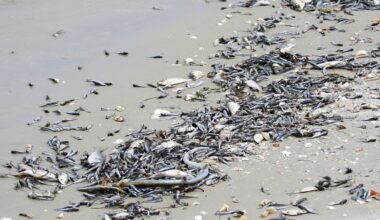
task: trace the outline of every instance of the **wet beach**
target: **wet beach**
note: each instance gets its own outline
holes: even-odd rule
[[[119,1],[107,2],[98,0],[77,2],[39,1],[0,1],[1,30],[0,47],[1,98],[3,102],[0,113],[2,140],[0,151],[1,165],[11,161],[16,165],[25,156],[38,156],[49,149],[46,142],[54,136],[70,141],[70,148],[78,151],[77,160],[84,151],[91,153],[100,149],[106,155],[110,154],[120,140],[128,141],[127,135],[144,125],[151,129],[168,129],[180,121],[179,116],[172,119],[154,120],[151,116],[156,109],[165,109],[176,113],[187,112],[207,106],[224,105],[225,93],[206,76],[193,82],[204,82],[199,88],[187,89],[184,84],[165,89],[169,95],[161,99],[156,98],[161,92],[145,84],[149,83],[155,85],[161,80],[169,78],[187,78],[192,70],[202,71],[205,75],[213,71],[212,64],[236,64],[250,57],[259,57],[283,45],[294,43],[291,53],[313,56],[335,53],[339,49],[354,48],[346,54],[355,54],[360,50],[370,51],[379,47],[379,28],[368,29],[374,19],[379,18],[379,11],[354,11],[352,16],[339,11],[338,16],[356,19],[353,23],[323,21],[311,12],[299,12],[272,2],[267,6],[249,8],[239,7],[228,7],[231,2],[206,1]],[[259,209],[259,203],[265,199],[280,203],[289,203],[302,197],[308,197],[307,205],[316,210],[317,214],[307,214],[289,218],[303,219],[377,219],[380,214],[379,202],[375,199],[363,203],[352,200],[346,191],[361,183],[368,189],[379,191],[379,128],[378,121],[380,100],[378,66],[374,65],[374,71],[358,76],[357,70],[327,69],[325,74],[309,66],[305,67],[313,77],[336,74],[355,79],[347,84],[337,84],[336,100],[325,107],[327,114],[341,116],[342,120],[315,126],[328,130],[328,135],[317,138],[291,136],[283,140],[252,142],[252,153],[241,156],[231,156],[232,162],[214,164],[228,175],[226,180],[212,186],[200,186],[205,191],[195,190],[185,194],[191,198],[182,198],[188,205],[165,209],[171,215],[152,216],[148,219],[192,219],[199,215],[206,219],[226,219],[232,215],[215,216],[215,212],[227,203],[230,211],[236,209],[245,210],[247,219],[259,219],[265,208]],[[105,208],[98,204],[94,207],[80,207],[79,212],[64,212],[54,210],[84,199],[76,189],[80,186],[71,185],[58,192],[53,201],[38,201],[27,198],[29,189],[14,190],[17,178],[1,178],[0,217],[9,217],[13,219],[26,219],[18,214],[25,213],[37,219],[54,219],[62,212],[65,219],[102,219],[104,214],[122,210]],[[223,37],[244,36],[266,17],[277,16],[281,13],[295,18],[282,21],[286,24],[267,29],[264,34],[271,37],[284,31],[301,34],[287,37],[287,42],[272,45],[256,45],[232,59],[210,56],[225,48],[223,44],[216,45],[215,40]],[[75,131],[53,132],[39,130],[48,121],[52,122],[73,117],[64,113],[72,111],[80,107],[84,109],[72,124],[92,127],[87,131]],[[291,194],[296,191],[315,184],[326,175],[335,179],[353,178],[352,185],[346,188],[334,188],[303,194]],[[183,97],[204,87],[208,87],[210,92],[204,101],[186,101]],[[150,208],[167,207],[174,203],[173,195],[165,195],[162,202],[142,204]],[[291,72],[285,74],[271,75],[259,85],[263,88],[272,81],[298,74]],[[64,106],[40,108],[49,101],[61,101],[76,99]],[[34,146],[29,154],[11,154],[11,150],[22,150],[29,144]],[[111,86],[95,86],[87,79],[113,82]],[[332,207],[329,203],[348,198],[347,204]],[[197,65],[177,65],[184,63],[186,58],[192,58]],[[179,87],[185,87],[179,99],[173,90]],[[370,59],[379,62],[379,57],[365,57],[356,59],[361,62]],[[312,30],[302,33],[313,24],[324,30]],[[114,113],[125,118],[120,122],[114,121]],[[1,173],[11,173],[16,171],[2,167]],[[344,174],[347,167],[351,168],[353,173]],[[116,106],[120,106],[125,110],[113,111]],[[126,202],[133,202],[140,199],[128,198]],[[142,85],[147,88],[135,88],[133,84]],[[98,94],[88,93],[95,87]],[[56,115],[54,109],[58,109],[63,113]],[[111,108],[112,111],[102,111],[101,108]],[[60,79],[56,83],[47,78]],[[156,60],[151,56],[163,56]],[[359,108],[371,104],[371,108]],[[42,109],[48,109],[50,113],[44,113]],[[267,218],[276,217],[279,212]],[[117,54],[128,51],[127,55]],[[335,31],[343,28],[345,32]]]

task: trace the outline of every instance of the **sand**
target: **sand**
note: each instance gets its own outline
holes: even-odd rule
[[[158,94],[154,89],[134,89],[131,84],[154,83],[168,77],[186,77],[191,70],[201,70],[207,73],[212,63],[238,61],[209,60],[208,56],[218,50],[213,45],[215,38],[242,34],[250,27],[249,21],[255,22],[258,18],[273,15],[276,10],[295,15],[297,19],[288,23],[297,23],[299,28],[280,27],[276,31],[302,31],[309,21],[323,27],[335,25],[332,21],[319,25],[313,14],[296,12],[286,9],[268,7],[219,10],[228,3],[196,1],[144,1],[131,0],[101,1],[21,1],[9,1],[0,1],[0,55],[0,98],[2,102],[0,110],[0,131],[1,135],[0,162],[19,161],[22,156],[10,154],[10,150],[30,144],[34,144],[33,155],[38,155],[47,148],[46,140],[56,134],[39,132],[38,124],[27,127],[26,123],[41,115],[44,121],[58,119],[52,114],[44,114],[39,106],[45,103],[45,96],[49,95],[54,100],[77,99],[74,105],[63,107],[63,111],[69,111],[81,106],[92,113],[82,114],[76,124],[93,124],[94,128],[89,132],[68,132],[58,134],[61,139],[70,141],[75,148],[81,151],[92,151],[98,149],[112,150],[114,139],[123,138],[131,128],[139,128],[142,124],[159,129],[166,129],[173,121],[155,121],[150,118],[154,108],[170,108],[177,112],[190,110],[213,102],[223,94],[213,94],[204,102],[187,102],[172,95],[167,99],[146,101],[143,109],[139,108],[141,101]],[[343,123],[348,129],[338,131],[333,124],[326,127],[331,131],[327,137],[319,139],[298,139],[290,138],[275,147],[269,141],[258,147],[256,155],[222,167],[232,179],[212,187],[204,187],[205,192],[193,192],[198,198],[187,200],[191,206],[170,210],[172,219],[191,219],[202,212],[204,219],[220,219],[213,214],[226,202],[232,207],[246,210],[249,219],[258,219],[262,210],[258,209],[258,203],[264,198],[283,203],[291,201],[298,196],[287,194],[306,186],[313,185],[320,177],[328,175],[338,179],[346,176],[339,171],[350,166],[354,171],[353,175],[357,183],[362,183],[375,190],[380,190],[379,179],[379,142],[363,143],[361,139],[379,134],[378,122],[363,122],[362,118],[380,113],[373,111],[355,113],[348,111],[355,103],[369,102],[379,104],[379,100],[368,99],[338,102],[331,108],[348,118]],[[13,191],[15,179],[1,179],[0,216],[19,220],[18,213],[25,212],[39,219],[54,219],[60,213],[53,210],[67,205],[69,201],[78,201],[82,196],[72,186],[60,193],[54,202],[34,201],[26,198],[27,190]],[[295,51],[305,54],[316,54],[334,50],[329,42],[339,42],[351,47],[349,39],[356,31],[361,36],[368,36],[374,39],[372,44],[359,43],[353,46],[355,50],[373,48],[378,42],[378,33],[363,30],[371,19],[378,17],[378,11],[365,12],[355,12],[356,23],[348,25],[337,24],[337,27],[346,29],[346,33],[332,32],[323,37],[315,32],[310,32],[295,41]],[[331,211],[326,204],[348,197],[345,188],[307,194],[309,205],[317,210],[319,214],[295,217],[299,219],[378,219],[380,215],[380,205],[377,200],[362,205],[352,201]],[[64,213],[65,219],[100,219],[103,213],[111,210],[83,208],[77,213]],[[102,107],[113,107],[118,105],[125,106],[125,122],[118,124],[104,118],[107,113],[98,110]],[[82,95],[92,88],[85,79],[109,80],[115,84],[109,88],[100,88],[98,96],[93,95],[83,100]],[[181,61],[188,57],[207,63],[201,67],[188,67],[172,65],[177,59]],[[378,87],[379,81],[365,81],[360,78],[354,87],[366,94],[369,88]],[[101,140],[108,132],[121,128],[120,134]],[[227,14],[234,15],[222,26],[217,25]],[[64,83],[54,84],[49,81],[49,77],[60,78]],[[82,135],[83,141],[73,140],[69,135]],[[115,53],[128,50],[130,56],[124,57]],[[146,57],[163,54],[163,59],[157,60]],[[252,16],[238,14],[233,11],[251,12]],[[258,49],[257,54],[269,52],[269,48]],[[63,34],[55,38],[51,35],[62,29]],[[268,189],[270,196],[259,191],[261,187]],[[152,204],[153,208],[172,202],[169,197],[165,204]],[[291,152],[289,158],[281,155],[284,150]],[[214,87],[207,79],[202,79],[207,86]],[[240,203],[232,203],[232,197],[238,198]],[[107,58],[104,54],[104,49],[111,53]],[[316,51],[317,47],[327,47],[322,51]],[[368,129],[357,128],[365,123]],[[151,10],[154,5],[163,10]],[[304,143],[311,143],[311,147],[306,148]],[[28,82],[35,84],[29,89]]]

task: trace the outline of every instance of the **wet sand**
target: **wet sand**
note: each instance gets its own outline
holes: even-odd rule
[[[94,128],[88,132],[66,132],[57,134],[64,140],[70,140],[72,146],[81,151],[92,151],[96,149],[112,150],[114,140],[125,136],[131,128],[139,128],[142,124],[158,129],[167,128],[173,121],[157,121],[149,119],[154,109],[167,107],[179,112],[196,108],[215,101],[220,94],[213,95],[204,102],[187,102],[172,95],[166,99],[146,101],[143,109],[139,108],[141,100],[158,95],[156,90],[132,88],[132,84],[154,83],[168,77],[185,77],[193,69],[208,71],[212,63],[223,62],[236,63],[238,59],[231,61],[209,60],[208,56],[217,50],[212,43],[217,37],[243,34],[249,27],[248,20],[255,22],[257,18],[271,16],[277,10],[295,15],[297,20],[288,22],[299,24],[299,28],[279,27],[276,31],[299,31],[305,28],[306,22],[317,23],[314,15],[278,8],[264,7],[249,9],[237,9],[219,10],[227,3],[196,1],[84,1],[80,3],[72,1],[0,1],[0,27],[3,31],[0,36],[0,97],[3,102],[0,112],[0,130],[2,137],[0,152],[0,162],[19,161],[23,156],[9,154],[10,150],[30,144],[34,144],[33,155],[38,155],[47,148],[46,140],[56,134],[40,132],[38,128],[44,121],[68,118],[63,115],[59,117],[52,114],[44,114],[39,106],[45,103],[45,96],[49,95],[54,100],[76,99],[75,104],[60,108],[64,111],[69,111],[81,106],[92,113],[83,113],[75,124],[93,124]],[[205,219],[220,219],[212,214],[226,202],[232,207],[246,210],[249,219],[259,219],[258,203],[265,198],[285,203],[293,200],[297,195],[286,195],[305,186],[313,185],[321,176],[343,177],[339,169],[352,167],[356,181],[376,190],[380,190],[379,179],[379,143],[361,143],[362,138],[379,135],[378,123],[369,123],[366,130],[357,128],[364,123],[361,119],[379,112],[352,113],[344,110],[354,104],[343,101],[334,104],[333,109],[346,116],[356,116],[357,118],[344,120],[347,130],[337,131],[333,125],[328,126],[330,133],[325,139],[288,139],[275,148],[269,142],[257,147],[257,155],[221,168],[231,176],[231,180],[212,187],[204,187],[205,192],[193,192],[200,198],[187,200],[191,206],[170,210],[172,219],[191,219],[202,212]],[[18,212],[25,212],[39,219],[53,219],[60,213],[53,210],[67,205],[69,201],[78,201],[81,197],[74,187],[70,187],[59,194],[54,202],[30,201],[26,196],[27,190],[13,191],[15,179],[1,179],[0,217],[19,219]],[[346,205],[329,211],[326,204],[347,197],[345,188],[308,194],[309,204],[321,214],[295,217],[299,219],[377,219],[380,215],[380,205],[377,200],[363,205],[351,201]],[[330,32],[324,38],[313,32],[307,33],[295,41],[295,51],[305,54],[317,54],[317,47],[327,47],[323,54],[331,48],[330,42],[340,42],[349,46],[349,37],[356,32],[374,39],[372,44],[359,43],[353,46],[356,51],[378,44],[378,33],[362,30],[371,20],[379,15],[375,12],[355,12],[356,23],[348,25],[337,24],[337,27],[347,29],[346,33]],[[100,107],[113,107],[119,105],[124,106],[126,121],[120,124],[104,119],[107,113],[99,111]],[[105,209],[82,208],[78,213],[65,213],[65,219],[100,219]],[[91,95],[83,101],[82,96],[91,88],[85,79],[94,79],[114,82],[112,87],[99,89],[99,95]],[[197,61],[204,61],[208,64],[202,67],[172,65],[177,59],[182,60],[190,56]],[[232,13],[233,17],[222,26],[215,25],[227,14],[237,10],[244,12],[252,12],[253,16]],[[377,86],[379,81],[361,82],[353,87],[360,89]],[[43,121],[29,127],[25,123],[41,115]],[[66,82],[62,84],[52,84],[48,77],[56,77]],[[107,132],[121,128],[120,133],[112,137],[106,137]],[[158,60],[145,58],[163,53],[164,59]],[[114,52],[129,51],[129,57],[119,56]],[[58,30],[64,30],[63,34],[56,38],[50,36]],[[83,141],[73,140],[69,135],[82,135]],[[291,151],[291,155],[287,158],[280,155],[283,150]],[[357,100],[359,104],[365,101],[379,104],[379,100],[365,100]],[[259,192],[262,186],[269,191],[270,196]],[[258,49],[257,54],[269,52],[269,48]],[[242,201],[236,204],[231,201],[233,195]],[[214,87],[207,79],[202,79],[208,86]],[[164,9],[159,11],[151,10],[153,6]],[[305,149],[305,143],[312,143],[312,147]],[[103,54],[104,49],[111,53],[108,57]],[[33,82],[34,88],[28,88],[28,82]],[[152,207],[163,206],[165,204],[152,204]],[[328,27],[333,24],[327,23],[320,25]],[[195,200],[201,204],[192,205]],[[190,39],[194,34],[198,39]],[[342,150],[334,146],[343,146]],[[78,66],[84,67],[79,72]],[[99,139],[105,137],[104,142]]]

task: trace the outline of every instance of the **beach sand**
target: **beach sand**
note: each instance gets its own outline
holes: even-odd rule
[[[200,70],[207,73],[212,63],[236,63],[241,57],[230,61],[207,58],[219,48],[213,46],[214,39],[224,36],[244,35],[256,19],[274,15],[276,10],[297,16],[288,23],[299,24],[299,28],[281,27],[267,33],[283,31],[300,32],[309,24],[316,24],[320,27],[334,26],[346,29],[344,33],[331,31],[323,37],[313,30],[294,40],[294,51],[304,54],[324,54],[335,49],[330,42],[341,43],[357,51],[363,49],[367,50],[379,43],[379,33],[363,30],[370,20],[379,17],[379,11],[354,12],[356,21],[352,24],[319,23],[314,14],[275,7],[219,9],[229,4],[220,2],[158,0],[154,1],[121,0],[111,1],[50,1],[46,0],[30,1],[0,1],[0,98],[2,102],[0,110],[0,131],[1,135],[0,154],[1,163],[9,161],[18,162],[23,156],[10,154],[11,150],[30,144],[34,144],[33,155],[38,155],[47,149],[46,140],[55,135],[38,129],[44,122],[67,118],[64,114],[58,117],[53,114],[44,114],[39,106],[45,103],[45,96],[49,95],[52,100],[76,99],[75,104],[61,107],[62,111],[70,111],[80,106],[92,113],[83,113],[75,123],[86,125],[91,123],[94,127],[88,132],[66,132],[57,134],[63,140],[70,140],[72,146],[82,152],[103,149],[111,151],[115,140],[124,137],[131,129],[146,125],[151,128],[166,129],[172,124],[173,120],[159,121],[150,119],[155,108],[168,108],[177,112],[195,109],[207,104],[214,104],[220,93],[210,95],[206,102],[187,102],[171,94],[168,98],[145,101],[145,108],[139,108],[141,101],[159,94],[155,89],[136,89],[131,85],[151,83],[170,77],[186,77],[191,70]],[[288,194],[312,184],[325,175],[335,178],[345,178],[341,171],[346,167],[352,167],[355,181],[375,190],[380,190],[379,142],[363,143],[362,139],[371,136],[379,137],[378,122],[362,122],[363,119],[380,113],[375,111],[351,112],[347,110],[356,104],[367,102],[379,104],[379,100],[373,100],[364,95],[363,99],[351,101],[340,100],[329,107],[347,119],[342,122],[347,129],[338,131],[333,124],[328,126],[329,136],[317,139],[301,139],[291,138],[279,143],[280,147],[273,147],[272,142],[266,142],[257,147],[257,153],[246,160],[239,159],[228,166],[219,165],[232,179],[212,187],[203,187],[205,192],[197,191],[190,193],[199,197],[187,200],[189,207],[169,209],[171,219],[191,219],[202,212],[204,219],[228,219],[213,215],[223,204],[246,210],[249,219],[258,219],[263,210],[258,208],[259,201],[266,198],[281,203],[287,203],[303,195]],[[54,201],[36,201],[26,198],[27,190],[14,191],[15,178],[0,180],[0,217],[10,217],[14,219],[23,219],[18,213],[28,213],[36,219],[54,219],[60,213],[54,210],[81,199],[81,194],[75,190],[76,186],[69,187],[60,193]],[[307,194],[309,205],[317,210],[318,214],[294,217],[300,219],[380,219],[380,203],[376,200],[362,205],[352,201],[331,211],[327,206],[331,202],[347,198],[347,189],[343,188]],[[84,208],[75,213],[64,213],[64,219],[101,219],[102,215],[113,210]],[[107,113],[100,111],[100,107],[114,107],[119,105],[124,107],[125,122],[119,123],[104,118]],[[111,81],[114,85],[108,88],[98,88],[99,95],[90,95],[86,100],[81,97],[92,88],[85,79]],[[360,79],[353,87],[365,94],[372,88],[378,87],[380,81],[367,81]],[[205,66],[173,66],[177,59],[181,61],[187,57],[206,62]],[[359,43],[352,46],[349,37],[356,33],[374,39],[372,44]],[[42,116],[42,122],[29,126],[25,124],[38,116]],[[168,197],[163,203],[149,204],[153,207],[161,207],[171,203],[172,199]],[[269,52],[272,47],[257,48],[256,55]],[[107,132],[121,128],[121,132],[112,137],[106,137]],[[216,24],[225,18],[226,14],[233,14],[222,27]],[[54,84],[48,80],[49,77],[62,79],[64,83]],[[206,86],[215,87],[208,78],[202,78]],[[76,142],[70,135],[81,135],[84,139]],[[163,54],[163,59],[150,59],[146,57]],[[126,57],[115,54],[126,50],[130,54]],[[65,32],[56,38],[51,35],[60,30]],[[291,152],[289,158],[281,155],[284,150]],[[263,194],[260,190],[263,186],[271,195]],[[232,203],[232,197],[239,198],[239,203]],[[363,124],[367,124],[367,130],[357,128]],[[34,84],[33,89],[28,86],[29,81]],[[153,5],[163,10],[152,10]],[[109,56],[104,55],[104,50],[110,52]],[[306,148],[305,143],[311,143],[311,147]],[[327,48],[318,52],[317,47]],[[344,73],[352,77],[353,73]],[[253,15],[242,15],[249,12]]]

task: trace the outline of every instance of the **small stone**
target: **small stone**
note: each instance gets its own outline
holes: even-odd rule
[[[262,134],[255,134],[254,137],[255,142],[258,144],[260,144],[263,140],[264,138]]]
[[[282,151],[281,153],[283,157],[289,157],[291,154],[291,152],[287,151]]]
[[[194,220],[202,220],[204,218],[200,215],[196,215],[195,217],[194,215]]]
[[[55,218],[58,220],[63,220],[64,219],[64,215],[65,214],[61,213]]]
[[[269,215],[268,211],[265,211],[261,213],[260,216],[261,218],[265,218]]]
[[[116,139],[113,143],[113,144],[118,145],[123,143],[125,141],[122,139]]]
[[[219,210],[220,212],[224,212],[229,210],[230,208],[227,204],[223,204],[221,208]]]
[[[124,122],[125,121],[124,117],[119,115],[115,115],[113,118],[114,121],[119,122]]]
[[[270,207],[265,210],[271,215],[272,214],[276,214],[277,213],[277,209],[273,207]]]
[[[125,110],[125,108],[121,106],[117,106],[116,105],[115,110],[120,112]]]
[[[306,143],[303,145],[307,148],[308,148],[312,147],[312,143]]]

